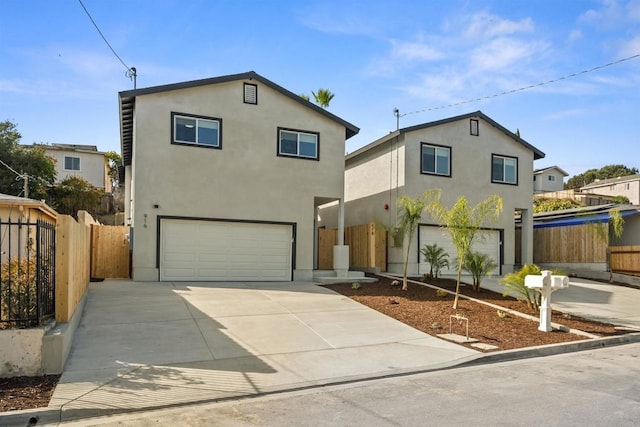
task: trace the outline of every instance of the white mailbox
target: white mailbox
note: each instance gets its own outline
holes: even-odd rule
[[[568,276],[552,275],[551,271],[543,270],[541,275],[527,275],[525,278],[525,287],[537,290],[541,294],[540,315],[540,324],[538,329],[541,331],[548,332],[552,330],[551,323],[551,293],[559,289],[565,288],[569,286],[569,280]]]

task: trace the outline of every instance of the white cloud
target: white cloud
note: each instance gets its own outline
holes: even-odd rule
[[[531,57],[541,53],[547,48],[546,43],[533,41],[527,42],[511,38],[498,38],[486,44],[478,46],[471,52],[471,67],[474,72],[491,70],[492,71],[501,70],[508,71],[508,69],[520,68],[523,62],[527,62]]]
[[[552,121],[563,121],[567,119],[592,114],[593,112],[592,110],[584,108],[575,108],[577,109],[572,109],[554,112],[543,116],[542,119]]]
[[[464,33],[466,37],[473,39],[480,37],[492,37],[518,33],[528,33],[533,32],[535,27],[531,18],[527,17],[518,21],[514,21],[502,18],[498,16],[482,12],[472,16],[468,25]]]
[[[418,42],[408,42],[404,43],[402,42],[392,41],[392,55],[397,58],[412,60],[417,60],[434,61],[443,58],[444,54],[437,49],[427,44]]]
[[[627,2],[616,0],[602,0],[600,9],[590,9],[579,17],[580,22],[591,24],[599,28],[606,29],[614,29],[618,28],[622,25],[629,23],[640,23],[640,0],[631,0]]]
[[[583,34],[581,30],[574,29],[569,33],[568,40],[569,42],[573,42],[579,40],[583,38]]]

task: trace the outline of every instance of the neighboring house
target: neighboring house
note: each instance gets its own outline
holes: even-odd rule
[[[640,174],[632,175],[608,179],[602,180],[597,180],[592,183],[580,188],[581,193],[585,193],[594,194],[614,197],[619,196],[627,197],[631,205],[640,205]]]
[[[50,207],[44,202],[27,198],[8,195],[0,193],[0,264],[4,265],[10,257],[25,257],[28,249],[33,249],[32,245],[36,235],[36,222],[40,221],[44,221],[50,224],[56,224],[57,212]],[[20,227],[16,224],[22,224]]]
[[[397,224],[398,219],[396,202],[399,196],[417,197],[430,189],[440,189],[442,193],[441,201],[448,206],[453,205],[460,195],[465,195],[472,206],[494,194],[503,197],[504,209],[497,224],[487,231],[486,239],[477,242],[475,249],[490,254],[504,273],[512,271],[514,263],[515,230],[514,215],[516,211],[522,212],[523,226],[522,252],[525,263],[532,260],[532,224],[533,161],[545,157],[543,153],[478,110],[472,113],[397,130],[346,156],[345,196],[346,204],[345,224],[348,226],[376,221],[390,228]],[[409,274],[422,274],[430,271],[420,252],[421,247],[435,242],[442,246],[450,256],[451,272],[455,267],[455,247],[426,211],[410,249]],[[403,250],[392,246],[394,241],[390,237],[387,262],[389,272],[402,272]],[[326,209],[321,212],[324,226],[333,227],[331,220],[323,217],[330,210]]]
[[[334,201],[343,206],[345,140],[358,133],[358,128],[254,72],[239,74],[120,92],[121,143],[125,174],[125,220],[132,228],[132,279],[142,281],[188,281],[209,280],[232,281],[283,281],[312,279],[315,255],[317,206]],[[343,269],[348,248],[338,241],[338,267]]]
[[[103,189],[106,193],[111,193],[111,181],[109,177],[109,171],[108,162],[104,152],[98,151],[97,147],[92,145],[57,144],[36,144],[45,150],[47,156],[52,157],[56,162],[56,174],[57,183],[67,178],[76,176],[83,178],[96,188]]]
[[[564,177],[570,175],[557,166],[550,166],[550,167],[534,170],[533,174],[534,188],[534,193],[556,192],[564,190]]]

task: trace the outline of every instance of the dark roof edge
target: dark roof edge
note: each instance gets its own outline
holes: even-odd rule
[[[355,157],[397,136],[414,131],[449,123],[470,118],[478,117],[484,120],[511,138],[533,151],[535,160],[541,159],[545,157],[545,153],[535,147],[523,139],[507,129],[480,111],[474,112],[443,119],[399,129],[371,143],[366,145],[346,156],[347,160]]]
[[[308,101],[279,85],[253,71],[243,73],[235,74],[203,79],[144,88],[124,91],[119,92],[119,99],[134,98],[137,96],[202,86],[240,80],[256,80],[260,82],[306,107],[312,109],[330,119],[343,125],[346,129],[345,140],[359,133],[360,129],[352,124]]]

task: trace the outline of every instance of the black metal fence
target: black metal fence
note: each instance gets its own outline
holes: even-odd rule
[[[40,325],[55,316],[55,225],[41,220],[34,222],[13,221],[10,219],[4,223],[0,218],[0,328],[13,327],[28,327]]]

